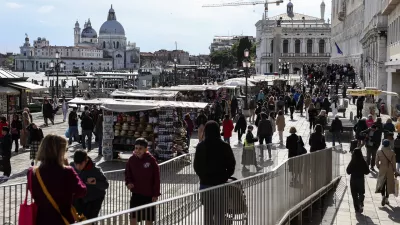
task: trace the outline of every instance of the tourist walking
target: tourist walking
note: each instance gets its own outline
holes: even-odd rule
[[[11,133],[12,139],[15,144],[15,153],[18,153],[19,147],[19,141],[22,128],[22,123],[19,119],[19,116],[16,114],[14,114],[13,117],[13,119],[11,123]]]
[[[29,135],[30,133],[27,128],[32,122],[32,121],[29,116],[29,112],[25,110],[24,111],[22,114],[22,126],[20,138],[20,143],[23,148],[23,150],[24,152],[26,148],[28,145]]]
[[[389,118],[385,121],[387,122],[383,125],[384,139],[388,138],[387,137],[388,133],[394,133],[395,131],[395,127],[392,121],[393,120]]]
[[[246,119],[243,114],[242,111],[239,111],[239,117],[236,123],[235,128],[235,132],[238,132],[238,140],[239,144],[242,143],[242,136],[246,131],[247,123]]]
[[[218,123],[214,121],[208,121],[205,126],[205,140],[197,145],[193,164],[194,169],[200,180],[200,190],[223,184],[225,184],[234,173],[236,163],[234,155],[230,145],[222,141],[220,137],[220,127]],[[225,200],[224,195],[219,194],[221,190],[217,189],[206,193],[207,194],[202,200],[204,211],[204,224],[224,224],[225,218]]]
[[[73,137],[75,141],[79,141],[78,121],[77,108],[77,107],[74,107],[72,111],[69,114],[68,118],[68,122],[69,128],[68,126],[69,132],[69,139],[68,144],[71,145],[72,143],[72,139]]]
[[[396,171],[395,166],[396,156],[394,152],[390,148],[390,144],[389,140],[382,140],[382,148],[376,154],[376,165],[379,170],[377,184],[376,189],[376,193],[381,193],[382,197],[381,206],[389,205],[389,201],[388,199],[390,194],[395,194],[395,175],[394,175]]]
[[[400,172],[400,135],[399,133],[397,137],[394,141],[394,149],[393,149],[396,155],[396,165],[397,163],[396,169],[398,172],[399,174]]]
[[[65,98],[65,96],[63,96],[62,99],[62,104],[63,118],[63,122],[67,121],[66,120],[67,115],[68,111],[68,104]]]
[[[190,147],[190,140],[194,129],[194,125],[192,120],[190,116],[190,114],[186,114],[184,120],[186,125],[187,146]]]
[[[297,131],[295,127],[291,127],[289,130],[290,135],[287,137],[286,142],[286,147],[288,150],[288,158],[290,158],[298,156],[302,154],[302,153],[299,148],[304,148],[304,143],[301,137],[301,136],[296,135]],[[299,182],[300,180],[300,175],[302,171],[302,165],[300,165],[297,162],[295,167],[295,163],[289,163],[289,170],[292,174],[290,185],[294,185],[294,182]]]
[[[350,187],[353,200],[354,210],[361,213],[363,212],[365,193],[365,175],[368,175],[370,172],[367,163],[362,155],[361,148],[357,147],[353,151],[351,160],[346,170],[347,174],[351,175],[350,180]]]
[[[375,158],[379,147],[381,142],[381,133],[377,132],[377,128],[376,125],[372,125],[371,127],[366,130],[361,132],[364,136],[366,141],[365,143],[367,151],[367,164],[371,166],[370,168],[372,172],[373,171],[376,172],[374,168],[375,164]]]
[[[359,120],[358,121],[355,125],[353,129],[355,133],[355,136],[358,141],[358,146],[362,147],[365,143],[365,134],[361,133],[364,131],[368,129],[368,127],[366,123],[366,118],[364,117]]]
[[[268,115],[265,113],[261,113],[261,120],[260,120],[258,125],[257,136],[259,140],[260,146],[260,154],[261,160],[264,160],[264,147],[263,149],[264,140],[268,150],[269,159],[272,159],[271,151],[271,147],[270,144],[272,143],[272,139],[273,131],[272,125],[270,120],[268,120]]]
[[[325,149],[326,147],[325,137],[323,134],[323,129],[321,125],[319,124],[318,123],[315,127],[315,131],[310,135],[309,142],[310,148],[310,152],[313,152]]]
[[[12,142],[12,138],[9,132],[11,132],[10,131],[9,127],[5,126],[3,126],[1,132],[2,136],[0,139],[0,155],[2,156],[3,168],[3,175],[7,177],[9,177],[11,174],[11,165],[10,158],[11,160]]]
[[[312,102],[309,106],[308,111],[309,122],[310,126],[308,127],[310,127],[310,131],[314,129],[316,123],[315,122],[316,118],[318,114],[317,110]]]
[[[332,121],[331,126],[331,130],[330,130],[332,134],[332,146],[335,146],[335,142],[337,139],[340,145],[341,143],[341,133],[343,133],[343,128],[342,121],[340,120],[338,115],[336,115],[334,120]]]
[[[146,139],[142,138],[138,138],[135,142],[135,149],[133,155],[129,159],[126,165],[125,174],[125,181],[127,188],[131,191],[130,208],[133,208],[152,203],[157,201],[159,196],[161,195],[160,190],[160,170],[156,160],[148,151],[148,143]],[[154,206],[131,214],[131,225],[135,225],[144,221],[146,221],[146,225],[150,225],[156,218],[156,210]]]
[[[290,116],[291,120],[293,120],[293,116],[296,106],[297,103],[294,97],[292,96],[291,95],[289,106],[290,112]]]
[[[303,116],[304,104],[304,96],[301,92],[298,100],[297,103],[297,108],[300,112],[300,116],[302,117]]]
[[[34,165],[34,161],[36,158],[36,153],[38,152],[40,144],[43,138],[44,138],[43,133],[41,128],[37,127],[37,125],[33,123],[29,125],[27,129],[29,132],[29,143],[28,143],[30,146],[30,158],[32,167]]]
[[[306,116],[306,120],[310,119],[309,118],[309,115],[308,110],[310,106],[312,103],[312,101],[310,95],[306,95],[306,97],[304,101],[304,105]]]
[[[316,125],[321,125],[322,129],[322,133],[324,133],[326,125],[327,125],[327,112],[325,110],[321,110],[318,116],[316,117],[315,122]]]
[[[255,121],[256,112],[255,114],[256,107],[256,102],[254,98],[251,98],[249,104],[250,116],[249,121],[250,123],[254,123]]]
[[[76,209],[79,214],[83,214],[88,219],[92,219],[98,217],[106,192],[109,186],[109,184],[101,168],[96,166],[95,164],[85,151],[79,150],[74,153],[73,159],[73,163],[70,164],[72,168],[74,168],[77,173],[82,181],[86,184],[87,190],[87,194],[83,198],[75,199],[74,205]]]
[[[7,122],[7,118],[3,116],[1,116],[0,119],[0,130],[1,132],[3,127],[7,127],[9,126]],[[0,131],[0,138],[4,137],[3,136],[3,135]]]
[[[285,122],[285,118],[284,114],[282,110],[281,109],[278,113],[278,115],[276,120],[276,124],[279,136],[280,145],[283,145],[283,132],[285,128],[286,124]]]
[[[255,142],[259,141],[258,140],[257,138],[254,138],[254,136],[252,132],[253,130],[253,126],[251,125],[249,125],[245,140],[243,147],[242,158],[242,171],[248,171],[250,170],[245,167],[249,165],[254,165],[257,171],[261,170],[263,168],[259,166],[258,167],[257,162],[255,148]]]
[[[45,101],[44,99],[43,108],[43,114],[45,126],[48,126],[48,120],[50,120],[50,122],[54,125],[53,108],[52,106],[47,99]]]
[[[228,114],[226,114],[223,121],[222,126],[223,128],[221,137],[222,135],[223,137],[225,142],[229,144],[230,144],[230,139],[232,136],[232,132],[234,128],[234,125],[232,120],[230,119]]]
[[[27,186],[32,187],[31,191],[33,199],[37,206],[36,220],[36,224],[64,225],[68,223],[71,224],[75,223],[74,215],[72,215],[71,209],[73,204],[73,200],[84,197],[86,194],[87,188],[73,168],[66,165],[66,160],[65,155],[67,151],[67,142],[65,138],[57,135],[47,135],[43,140],[36,158],[40,163],[40,167],[31,167],[28,172],[27,178],[28,182]],[[51,200],[56,204],[50,204]],[[59,211],[54,208],[59,207]]]
[[[362,113],[364,101],[364,97],[358,97],[357,100],[356,104],[357,110],[356,117],[360,119],[362,118]]]
[[[91,117],[89,111],[84,111],[85,115],[81,117],[82,138],[81,142],[82,144],[82,148],[85,149],[86,149],[86,137],[88,138],[87,142],[88,146],[88,149],[89,153],[92,149],[91,147],[92,139],[92,134],[94,127],[93,119]]]
[[[196,120],[196,124],[198,128],[198,132],[199,142],[203,141],[204,139],[204,130],[205,124],[206,124],[208,120],[203,110],[201,110],[199,115],[198,115]]]

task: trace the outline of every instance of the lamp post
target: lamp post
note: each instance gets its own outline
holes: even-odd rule
[[[177,60],[178,59],[174,58],[174,84],[176,87],[177,83],[177,67],[176,62],[177,64]]]
[[[244,58],[245,58],[242,63],[245,71],[245,99],[244,110],[248,110],[249,109],[248,106],[248,70],[251,65],[250,66],[250,61],[248,59],[249,55],[249,51],[250,50],[246,49],[244,51]]]
[[[279,67],[279,79],[281,75],[282,72],[283,74],[283,67],[281,63],[281,59],[279,58],[278,60],[279,64],[278,69]]]
[[[60,54],[57,50],[55,54],[56,62],[52,61],[54,60],[51,61],[49,66],[51,69],[55,69],[56,73],[56,96],[59,97],[58,87],[59,85],[59,72],[63,67],[64,69],[65,63],[63,61],[59,61],[60,59]]]

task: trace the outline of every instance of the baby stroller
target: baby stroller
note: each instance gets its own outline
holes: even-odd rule
[[[225,224],[229,225],[233,224],[237,224],[242,223],[240,224],[247,225],[248,223],[248,209],[246,201],[246,197],[241,183],[237,182],[230,185],[227,185],[225,189],[225,195],[227,202],[225,217]],[[232,177],[228,180],[228,183],[238,180],[236,178]]]

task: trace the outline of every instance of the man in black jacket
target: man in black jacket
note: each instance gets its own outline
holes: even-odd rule
[[[334,120],[332,121],[331,126],[332,138],[332,146],[335,146],[335,140],[338,140],[339,144],[341,144],[341,133],[343,133],[343,128],[342,121],[340,120],[338,115],[336,115]]]
[[[362,118],[362,113],[364,101],[364,98],[362,97],[358,97],[357,100],[356,104],[357,110],[357,112],[356,117],[360,119]]]
[[[91,151],[92,134],[94,127],[93,119],[90,116],[90,115],[89,111],[85,111],[85,113],[81,118],[82,136],[82,141],[81,139],[83,149],[86,149],[86,135],[88,138],[88,151]]]
[[[200,180],[200,189],[204,189],[226,183],[229,178],[234,174],[236,162],[233,152],[229,144],[225,143],[220,136],[220,127],[218,123],[214,121],[208,121],[205,126],[205,140],[197,145],[194,160],[194,169]],[[205,224],[224,224],[225,220],[225,209],[223,189],[219,188],[208,192],[201,196],[201,200],[204,208],[204,215],[203,217]]]
[[[72,143],[72,139],[73,137],[75,141],[77,141],[79,136],[78,127],[78,120],[77,109],[75,106],[71,112],[70,112],[68,117],[69,133],[69,139],[68,144],[71,145]]]
[[[258,125],[257,135],[259,139],[260,147],[260,156],[262,161],[264,158],[263,145],[264,141],[264,139],[267,146],[269,157],[270,160],[272,157],[271,152],[271,148],[270,144],[272,143],[273,130],[271,121],[269,120],[268,119],[268,115],[265,113],[261,113],[261,119]]]
[[[376,154],[381,142],[382,134],[381,132],[377,131],[377,127],[374,123],[370,128],[361,132],[362,134],[366,136],[366,140],[367,158],[367,164],[370,165],[370,170],[376,172],[374,168],[375,166],[375,160]]]
[[[0,151],[3,161],[3,166],[4,174],[2,175],[9,177],[11,174],[11,163],[10,163],[12,144],[12,139],[10,134],[9,133],[9,129],[8,127],[4,127],[3,126],[2,131],[3,136],[0,141],[1,143],[0,147]]]
[[[91,158],[89,157],[85,151],[79,150],[74,153],[74,162],[70,164],[76,171],[81,179],[86,185],[87,189],[87,193],[85,197],[81,199],[77,199],[74,204],[76,208],[79,213],[83,213],[86,217],[88,219],[96,218],[98,215],[105,196],[107,190],[109,186],[109,184],[101,169],[95,165]]]

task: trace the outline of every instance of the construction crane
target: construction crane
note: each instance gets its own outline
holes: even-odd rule
[[[270,4],[274,4],[279,5],[285,1],[281,0],[275,0],[271,1],[265,0],[266,1],[261,1],[243,2],[235,2],[216,4],[208,4],[201,6],[204,7],[221,7],[234,6],[238,6],[253,5],[264,4],[265,9],[264,19],[263,17],[264,24],[265,22],[265,21],[268,17],[268,5]]]

